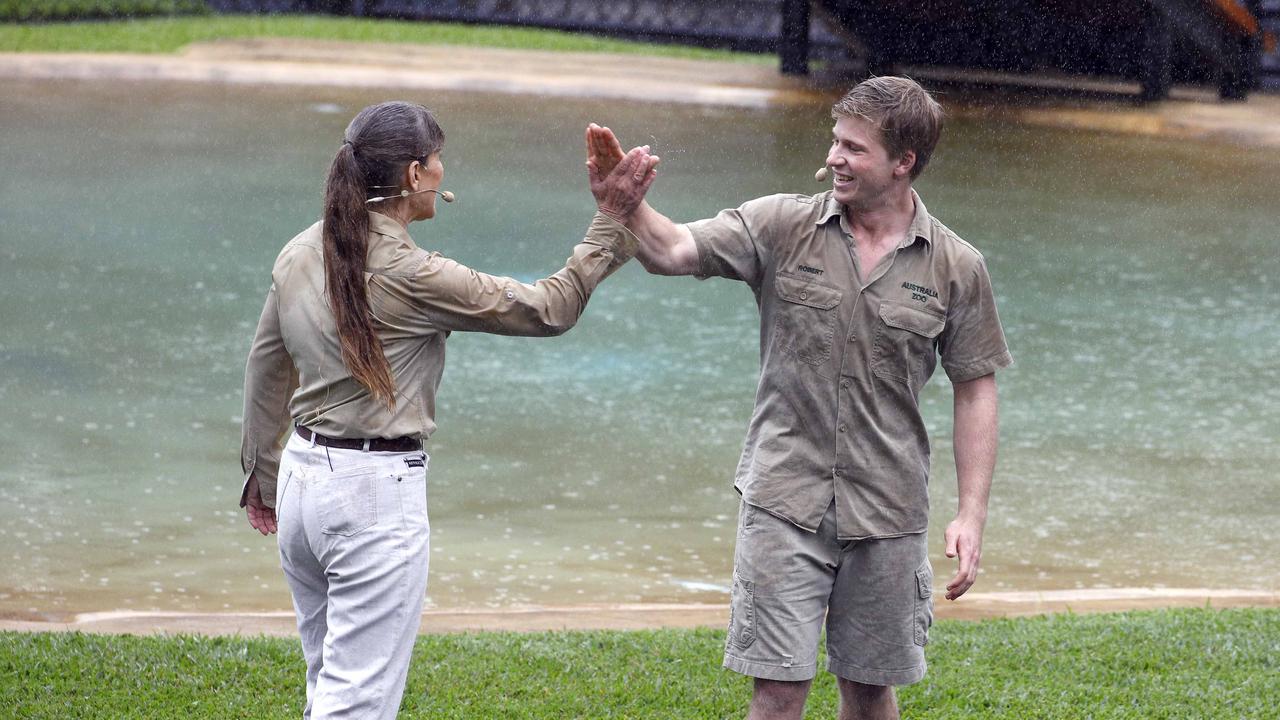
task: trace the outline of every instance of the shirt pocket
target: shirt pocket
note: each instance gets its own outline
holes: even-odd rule
[[[781,302],[775,304],[774,341],[781,350],[808,364],[820,365],[830,357],[837,315],[837,308],[842,298],[842,291],[799,278],[778,274],[775,278],[775,289]]]
[[[880,305],[871,365],[872,373],[879,378],[906,383],[917,390],[927,379],[926,366],[931,370],[933,356],[935,352],[935,340],[945,326],[946,318],[926,309],[884,302]]]

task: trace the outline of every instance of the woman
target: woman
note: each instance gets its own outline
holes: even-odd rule
[[[350,123],[328,174],[322,219],[289,242],[278,257],[246,368],[242,463],[246,477],[241,499],[251,525],[265,535],[278,530],[281,563],[292,594],[307,667],[307,718],[394,718],[399,707],[426,588],[429,540],[424,442],[435,428],[434,409],[449,333],[456,330],[546,336],[559,334],[574,326],[595,286],[633,255],[637,240],[623,227],[656,174],[657,159],[638,147],[606,177],[589,165],[590,183],[599,211],[563,269],[532,285],[480,273],[416,246],[406,231],[409,223],[434,217],[444,170],[440,158],[444,135],[430,111],[419,105],[393,101],[365,108]],[[282,449],[280,441],[291,424],[295,426]]]

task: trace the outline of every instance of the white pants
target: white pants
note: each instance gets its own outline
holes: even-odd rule
[[[282,568],[290,587],[307,668],[307,702],[303,717],[315,720],[396,718],[420,621],[428,577],[429,545],[426,474],[427,456],[424,452],[392,453],[325,448],[294,435],[290,437],[281,460],[277,498],[278,541]]]

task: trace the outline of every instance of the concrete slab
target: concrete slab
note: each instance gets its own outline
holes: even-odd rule
[[[586,604],[567,606],[543,606],[494,609],[433,609],[423,612],[420,634],[441,634],[485,631],[624,630],[663,628],[726,627],[729,615],[727,604]],[[1239,590],[1126,588],[1037,592],[971,593],[954,602],[937,600],[935,608],[938,619],[974,620],[1041,615],[1063,612],[1088,613],[1180,607],[1280,607],[1280,593]],[[293,612],[238,613],[118,612],[85,613],[60,620],[0,619],[0,630],[28,632],[75,632],[142,635],[170,634],[228,635],[292,637],[296,635]]]

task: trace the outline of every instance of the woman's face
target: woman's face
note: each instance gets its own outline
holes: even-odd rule
[[[443,179],[444,169],[439,152],[430,154],[425,165],[418,165],[414,171],[417,173],[418,183],[416,190],[438,190]],[[438,194],[425,192],[412,197],[417,201],[414,214],[414,220],[426,220],[434,217]]]

